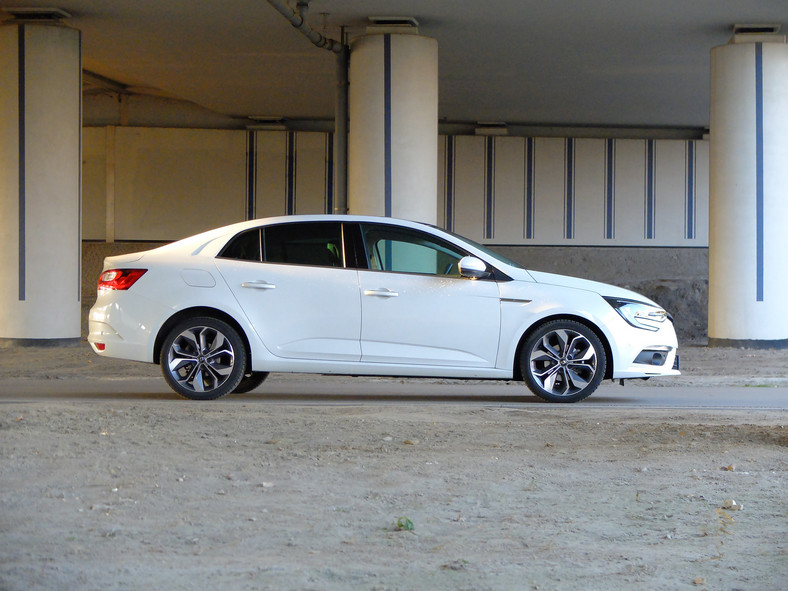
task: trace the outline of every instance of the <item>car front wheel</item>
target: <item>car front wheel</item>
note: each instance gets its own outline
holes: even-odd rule
[[[605,375],[606,365],[606,357],[604,348],[598,336],[589,328],[583,324],[570,320],[553,320],[540,325],[528,338],[521,351],[520,361],[522,374],[527,385],[534,394],[550,402],[576,402],[584,399],[594,392]]]
[[[210,400],[218,398],[236,390],[244,377],[246,370],[246,348],[237,331],[228,324],[215,318],[207,317],[195,317],[181,322],[170,331],[163,344],[160,357],[163,376],[171,388],[181,396],[195,400]]]

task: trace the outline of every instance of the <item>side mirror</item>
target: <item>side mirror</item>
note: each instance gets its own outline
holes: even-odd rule
[[[460,275],[467,278],[476,279],[489,277],[491,273],[488,269],[487,265],[481,260],[472,256],[464,256],[459,262],[458,266]]]

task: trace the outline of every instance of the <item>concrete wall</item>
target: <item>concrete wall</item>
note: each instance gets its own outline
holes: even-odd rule
[[[486,244],[609,246],[704,247],[708,245],[708,142],[703,140],[682,140],[515,137],[443,136],[440,143],[441,167],[439,174],[442,205],[439,223],[447,228]]]
[[[332,211],[332,185],[331,134],[316,132],[251,132],[235,130],[119,127],[84,128],[83,138],[83,240],[162,241],[176,240],[211,228],[251,218],[299,213],[323,213]]]
[[[637,140],[627,139],[440,136],[438,224],[489,245],[708,247],[708,142],[701,140]],[[83,238],[93,240],[173,240],[224,224],[253,217],[302,213],[325,213],[333,211],[333,160],[331,134],[320,132],[264,131],[122,127],[85,128],[83,136]]]
[[[83,238],[97,240],[173,240],[204,230],[244,219],[246,190],[246,133],[242,131],[145,128],[85,128],[83,135]]]

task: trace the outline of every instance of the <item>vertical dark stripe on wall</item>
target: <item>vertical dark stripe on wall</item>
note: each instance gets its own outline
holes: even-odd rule
[[[246,219],[249,220],[256,218],[256,178],[257,174],[256,139],[256,132],[250,129],[247,133],[246,174]]]
[[[392,217],[392,115],[391,110],[392,106],[391,55],[391,34],[385,34],[384,39],[384,154],[384,201],[385,217]]]
[[[18,208],[19,223],[18,238],[18,283],[18,300],[23,302],[26,298],[26,194],[25,176],[26,166],[25,160],[26,152],[25,111],[25,26],[18,26],[18,177],[19,181]]]
[[[525,139],[525,169],[524,174],[525,178],[524,231],[524,238],[529,239],[534,239],[534,207],[535,195],[534,190],[535,184],[534,165],[535,161],[534,138],[529,137]]]
[[[485,150],[484,189],[485,193],[484,210],[485,219],[484,232],[485,239],[490,239],[494,238],[494,191],[495,161],[495,145],[493,137],[485,137]]]
[[[756,301],[760,302],[764,301],[764,142],[763,91],[763,43],[755,43],[755,82],[756,104]]]
[[[286,173],[287,177],[286,184],[286,215],[294,215],[296,212],[296,175],[297,165],[296,132],[291,131],[287,133],[287,169]]]
[[[82,101],[81,82],[78,85],[80,89],[79,96],[79,111],[77,115],[77,119],[80,123],[79,132],[78,146],[80,158],[77,162],[78,182],[79,192],[78,196],[77,219],[78,236],[76,241],[78,250],[77,255],[78,266],[77,275],[77,301],[81,303],[82,253],[82,246],[81,242],[82,232],[82,166],[81,159],[83,142],[81,125],[83,105]],[[78,33],[79,53],[79,75],[81,79],[82,65],[82,34],[80,30]]]
[[[656,171],[656,157],[655,140],[647,140],[646,144],[645,205],[645,213],[644,217],[645,227],[645,239],[655,239],[655,213],[656,205],[655,201],[656,197],[655,193],[656,181],[655,177]]]
[[[326,163],[325,186],[325,203],[324,205],[325,213],[329,214],[333,213],[334,205],[334,133],[328,133],[326,140]]]
[[[454,136],[446,136],[445,161],[445,197],[444,206],[445,220],[444,227],[449,231],[454,231],[454,219],[455,165],[455,155],[456,141]]]
[[[696,239],[696,143],[692,140],[688,140],[686,146],[686,174],[685,205],[686,209],[685,218],[685,239]]]
[[[574,239],[575,213],[575,138],[567,138],[565,141],[565,177],[564,226],[564,238],[569,239]]]
[[[604,239],[615,239],[615,152],[616,140],[611,138],[606,140],[605,157],[605,179],[604,230]]]

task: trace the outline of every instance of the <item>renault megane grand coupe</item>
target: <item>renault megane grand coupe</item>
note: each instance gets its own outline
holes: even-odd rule
[[[677,340],[671,317],[659,305],[631,291],[592,281],[528,270],[472,241],[425,224],[388,218],[329,215],[279,217],[242,222],[210,231],[149,251],[106,258],[98,286],[98,298],[89,315],[89,342],[98,355],[160,364],[165,379],[175,392],[189,399],[206,400],[254,389],[272,372],[522,380],[535,395],[552,402],[576,402],[589,396],[604,378],[623,379],[678,375]]]

